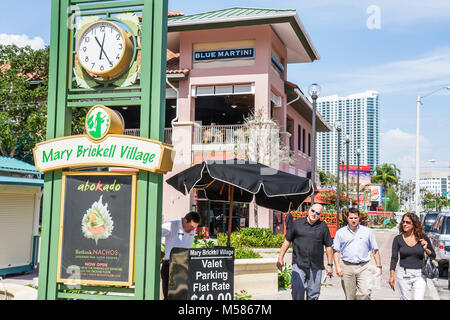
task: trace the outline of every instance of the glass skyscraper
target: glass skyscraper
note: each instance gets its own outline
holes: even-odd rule
[[[357,165],[357,158],[356,149],[361,148],[360,165],[370,166],[373,173],[376,166],[380,165],[380,111],[379,94],[375,91],[367,91],[363,93],[355,94],[345,97],[340,97],[336,95],[320,98],[318,99],[317,104],[318,112],[320,112],[330,125],[334,126],[335,122],[339,121],[342,123],[341,142],[341,159],[346,157],[346,148],[345,139],[346,135],[350,135],[351,139],[349,147],[349,165]],[[334,128],[333,131],[325,133],[318,133],[317,140],[318,169],[337,175],[337,150],[338,136],[337,132]]]

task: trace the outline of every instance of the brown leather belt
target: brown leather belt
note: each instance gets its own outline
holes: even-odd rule
[[[348,262],[343,260],[344,264],[355,265],[361,265],[366,264],[370,261],[357,263]]]

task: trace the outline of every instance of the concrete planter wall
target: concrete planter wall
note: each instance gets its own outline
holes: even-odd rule
[[[235,268],[234,272],[235,276],[234,281],[234,292],[239,292],[243,290],[247,291],[250,295],[277,293],[278,291],[278,278],[277,259],[271,258],[264,258],[262,259],[241,259],[235,260]]]

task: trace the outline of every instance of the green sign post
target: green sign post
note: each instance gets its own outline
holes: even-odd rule
[[[49,91],[48,100],[47,140],[71,136],[72,109],[77,108],[91,108],[98,103],[107,107],[118,107],[139,108],[141,138],[162,141],[164,136],[166,55],[168,0],[112,0],[107,2],[103,0],[52,0]],[[38,300],[49,300],[69,298],[90,299],[112,299],[159,300],[161,232],[163,176],[158,172],[151,172],[140,169],[137,178],[137,187],[134,271],[134,286],[117,287],[80,285],[78,294],[66,293],[70,286],[57,281],[62,182],[64,168],[46,172],[45,176]],[[90,118],[89,124],[94,131],[94,123],[98,123],[96,135],[101,136],[105,130],[100,124],[103,115],[97,112],[98,118]],[[87,294],[88,291],[115,292],[115,295],[103,295]],[[114,52],[107,50],[106,42],[113,42],[117,46]],[[109,30],[113,37],[107,36],[104,30]]]

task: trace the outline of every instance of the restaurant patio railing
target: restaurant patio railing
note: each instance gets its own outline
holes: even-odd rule
[[[172,128],[166,128],[164,131],[164,142],[168,144],[172,144]],[[125,135],[136,136],[140,136],[140,129],[125,129],[124,133]]]
[[[232,144],[230,145],[244,144],[248,143],[247,127],[244,125],[215,125],[211,126],[196,126],[194,129],[194,136],[193,145],[209,145],[214,144],[219,145]],[[165,128],[164,143],[172,144],[172,128]],[[138,136],[140,135],[140,129],[126,129],[124,133],[125,135]]]
[[[214,125],[212,126],[203,126],[194,128],[194,144],[208,145],[209,144],[217,144],[221,145],[230,144],[235,145],[240,144],[244,144],[248,142],[248,138],[246,132],[248,128],[244,125]]]

